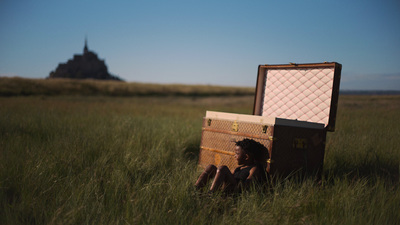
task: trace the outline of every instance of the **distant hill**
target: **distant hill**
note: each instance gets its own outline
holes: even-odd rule
[[[110,74],[104,60],[100,60],[97,55],[97,54],[89,50],[87,46],[87,40],[85,40],[85,44],[84,49],[82,55],[74,55],[73,59],[68,60],[66,63],[60,63],[55,71],[51,71],[48,78],[59,78],[82,79],[91,79],[106,80],[110,80],[123,81],[118,77]]]

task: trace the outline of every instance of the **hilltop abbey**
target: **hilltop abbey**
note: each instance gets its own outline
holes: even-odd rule
[[[48,78],[61,78],[84,79],[89,79],[110,80],[114,80],[123,81],[118,77],[110,74],[104,61],[99,59],[96,53],[88,50],[87,40],[85,37],[85,43],[82,55],[74,55],[73,59],[68,60],[68,62],[59,64],[55,71],[51,71]]]

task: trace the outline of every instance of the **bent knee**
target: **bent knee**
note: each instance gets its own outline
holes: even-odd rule
[[[211,165],[208,165],[205,169],[206,172],[210,173],[216,171],[217,171],[217,167],[215,165],[209,164]]]
[[[217,170],[218,171],[230,171],[228,167],[224,165],[223,166],[219,166]]]

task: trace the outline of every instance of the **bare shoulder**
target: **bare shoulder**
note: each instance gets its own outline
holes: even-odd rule
[[[255,176],[259,176],[257,175],[261,172],[261,168],[260,170],[259,166],[254,166],[250,169],[249,174],[248,179],[249,177],[249,179]]]

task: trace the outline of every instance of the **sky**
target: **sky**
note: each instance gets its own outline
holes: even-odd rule
[[[89,50],[98,54],[99,58],[105,60],[109,72],[129,82],[220,85],[254,87],[256,82],[258,64],[271,64],[337,62],[343,65],[340,88],[344,90],[400,90],[400,0],[394,0],[320,0],[316,1],[306,0],[240,0],[185,0],[154,1],[150,0],[111,1],[71,0],[67,1],[51,0],[0,0],[0,76],[7,77],[45,78],[61,63],[67,62],[75,54],[82,54],[86,36]]]

